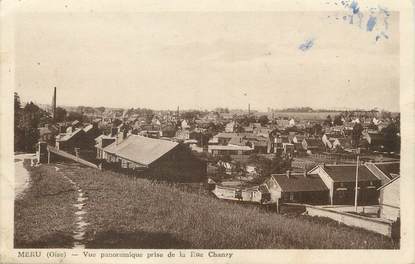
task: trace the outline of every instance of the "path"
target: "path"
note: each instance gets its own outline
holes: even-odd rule
[[[62,174],[64,178],[68,180],[74,187],[77,192],[78,196],[77,198],[77,202],[72,205],[77,209],[75,213],[75,229],[73,233],[74,244],[73,249],[85,249],[85,242],[84,244],[86,229],[89,224],[85,219],[85,215],[87,212],[85,209],[86,202],[88,198],[85,194],[80,186],[65,174]],[[55,167],[56,171],[61,170],[56,165]],[[74,173],[69,171],[68,171],[68,174]]]
[[[24,192],[28,187],[30,184],[30,175],[28,171],[24,168],[23,163],[25,159],[29,159],[32,161],[32,165],[33,167],[35,156],[37,155],[33,154],[28,153],[30,154],[19,154],[14,156],[15,160],[15,168],[14,179],[15,199],[20,199],[22,196]]]

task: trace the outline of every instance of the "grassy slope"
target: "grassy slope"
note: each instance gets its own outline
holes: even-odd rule
[[[149,181],[144,179],[133,179],[111,172],[101,172],[93,169],[85,168],[80,169],[73,166],[61,165],[64,173],[77,182],[88,192],[89,199],[86,206],[87,214],[87,221],[91,223],[87,232],[87,247],[94,248],[233,248],[237,249],[250,248],[390,248],[397,247],[392,241],[382,236],[356,228],[352,228],[319,218],[303,217],[289,217],[266,212],[256,207],[248,207],[235,204],[230,204],[212,197],[195,193],[184,192],[163,184],[153,184]]]
[[[22,199],[15,201],[15,229],[14,240],[15,248],[46,248],[50,247],[59,248],[72,246],[72,232],[74,217],[74,209],[71,204],[75,201],[75,194],[69,182],[65,179],[59,176],[53,167],[49,166],[43,166],[36,168],[31,168],[25,160],[25,167],[29,169],[31,176],[31,185],[26,191]]]

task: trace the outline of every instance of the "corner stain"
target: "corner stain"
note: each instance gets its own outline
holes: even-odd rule
[[[353,14],[355,14],[359,13],[359,7],[357,2],[355,1],[354,1],[350,4],[350,8],[352,9]]]
[[[308,39],[310,40],[307,40],[299,46],[299,49],[303,51],[307,51],[308,50],[314,45],[314,40],[312,39]]]
[[[371,32],[375,26],[376,24],[376,19],[377,21],[376,17],[372,16],[370,16],[367,22],[367,31]]]

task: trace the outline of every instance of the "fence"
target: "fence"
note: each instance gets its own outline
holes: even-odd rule
[[[59,156],[73,160],[81,164],[94,168],[98,168],[98,166],[90,162],[80,158],[76,156],[61,150],[59,150],[53,147],[49,146],[47,148],[48,152],[53,153]]]
[[[352,155],[343,154],[319,153],[310,154],[312,155],[310,156],[314,159],[318,160],[329,161],[333,163],[352,163],[356,161],[356,157]]]

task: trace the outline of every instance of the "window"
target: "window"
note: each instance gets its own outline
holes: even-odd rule
[[[289,199],[290,201],[294,201],[294,194],[295,193],[291,192],[289,194]]]

